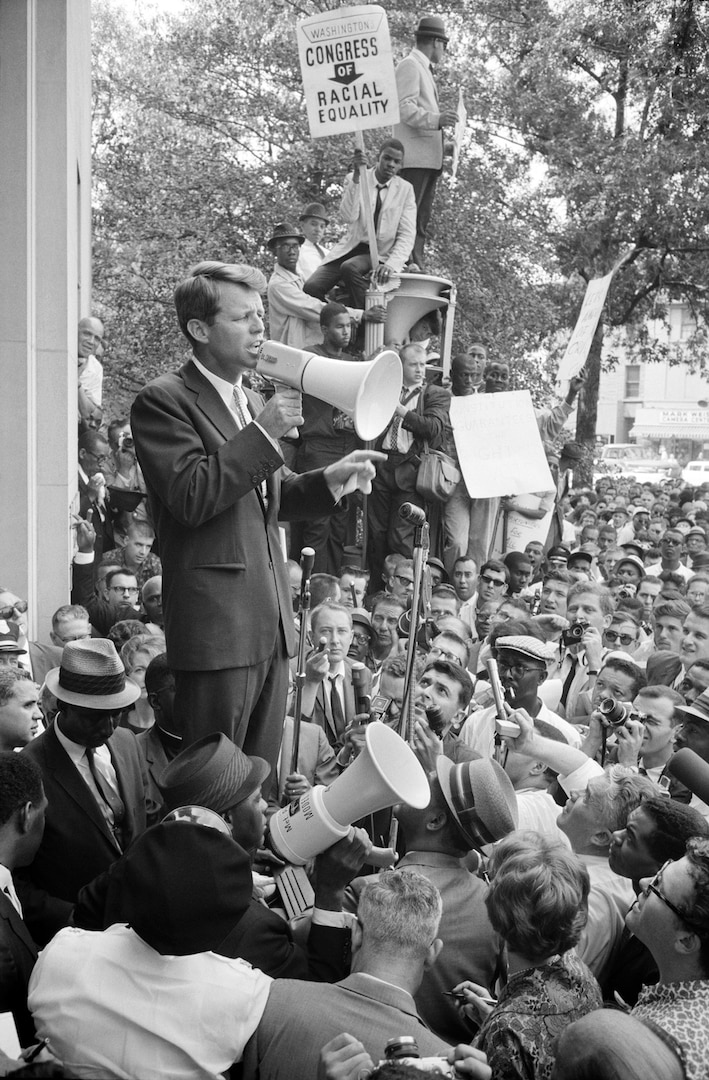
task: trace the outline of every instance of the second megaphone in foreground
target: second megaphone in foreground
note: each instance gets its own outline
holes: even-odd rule
[[[401,362],[397,354],[390,350],[381,353],[371,361],[360,363],[325,357],[268,340],[260,348],[257,370],[260,374],[327,402],[352,416],[356,432],[365,441],[373,440],[385,430],[393,415],[400,397],[402,382]]]
[[[419,809],[427,806],[430,800],[430,790],[426,774],[408,744],[395,732],[383,723],[373,722],[367,726],[365,747],[351,766],[328,787],[318,786],[311,788],[296,802],[279,810],[271,819],[269,827],[272,846],[277,853],[294,865],[301,865],[346,836],[352,822],[400,801]]]

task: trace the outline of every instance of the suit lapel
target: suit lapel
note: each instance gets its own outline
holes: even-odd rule
[[[180,374],[187,388],[195,395],[197,406],[218,430],[225,440],[232,439],[238,430],[235,419],[213,386],[201,373],[190,360],[181,370]]]
[[[48,764],[56,782],[64,789],[67,794],[80,808],[98,829],[113,849],[121,851],[110,831],[94,797],[71,760],[59,742],[52,726],[47,732],[47,750]]]
[[[4,893],[0,892],[0,917],[7,922],[9,930],[13,933],[28,951],[32,959],[36,959],[38,952],[36,945],[29,932],[24,922],[21,918],[13,905]]]

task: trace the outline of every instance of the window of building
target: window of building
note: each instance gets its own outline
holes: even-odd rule
[[[627,365],[625,369],[625,398],[640,398],[640,364],[634,364],[632,365]]]

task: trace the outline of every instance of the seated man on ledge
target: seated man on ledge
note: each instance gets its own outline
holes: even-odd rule
[[[367,169],[364,154],[359,148],[354,151],[353,172],[346,176],[339,214],[348,229],[344,238],[335,244],[321,265],[305,283],[303,291],[324,301],[328,292],[339,282],[343,283],[349,294],[347,302],[356,308],[364,308],[364,300],[372,269],[368,241],[367,225],[360,197],[360,186],[362,171],[369,190],[378,250],[379,265],[371,276],[384,285],[393,274],[401,273],[415,238],[416,228],[416,208],[413,186],[397,175],[404,163],[404,146],[396,139],[387,139],[381,146],[375,168]]]

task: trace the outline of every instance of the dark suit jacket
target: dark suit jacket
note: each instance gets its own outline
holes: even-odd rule
[[[330,745],[337,750],[342,748],[342,732],[338,733],[335,728],[332,717],[332,712],[323,682],[318,687],[312,715],[308,719],[323,730]],[[345,670],[343,679],[345,724],[349,725],[355,717],[355,700],[351,674],[353,662],[345,657]],[[371,673],[367,670],[366,674],[370,677],[371,684]]]
[[[419,457],[423,450],[426,441],[433,450],[443,448],[449,428],[450,392],[430,384],[425,383],[415,408],[410,410],[402,419],[401,428],[410,432],[414,436],[411,448],[395,471],[396,482],[405,490],[414,490]],[[381,450],[388,427],[376,441],[375,448]]]
[[[37,958],[37,949],[25,924],[8,898],[0,891],[0,1012],[12,1011],[21,1047],[29,1046],[35,1039],[34,1025],[27,1006],[27,991],[29,978]]]
[[[154,727],[136,736],[138,747],[145,762],[148,780],[148,795],[157,809],[161,809],[163,805],[163,797],[158,785],[158,781],[162,773],[168,764],[167,754]]]
[[[383,1058],[386,1042],[397,1035],[411,1035],[416,1039],[421,1057],[448,1052],[449,1047],[423,1025],[410,995],[396,986],[374,979],[363,973],[354,973],[334,986],[288,980],[274,981],[262,1019],[256,1032],[247,1045],[244,1055],[244,1076],[264,1080],[304,1080],[318,1076],[319,1049],[329,1040],[345,1031],[361,1041],[375,1062]]]
[[[48,671],[61,665],[62,648],[53,645],[36,642],[28,642],[28,648],[33,680],[41,686]]]
[[[241,430],[219,396],[191,361],[178,372],[162,376],[143,389],[134,402],[131,423],[138,459],[145,478],[151,515],[156,527],[163,567],[163,601],[168,662],[178,670],[214,670],[258,664],[270,658],[281,626],[290,655],[295,652],[292,604],[278,532],[278,520],[327,516],[335,505],[320,471],[297,476],[282,467],[282,456],[254,423]],[[246,390],[252,414],[262,407],[261,398]],[[258,489],[264,480],[268,487],[268,509],[265,513]]]
[[[25,919],[35,941],[42,946],[61,928],[66,925],[80,889],[112,864],[122,854],[93,795],[58,740],[53,725],[21,751],[40,767],[48,803],[44,835],[32,865],[17,873],[17,889],[23,908]],[[147,774],[135,737],[129,730],[117,728],[108,743],[126,811],[124,826],[126,846],[146,828]]]
[[[682,666],[679,656],[675,653],[667,650],[659,650],[650,654],[647,660],[646,672],[648,685],[662,685],[671,686],[677,677]]]

